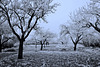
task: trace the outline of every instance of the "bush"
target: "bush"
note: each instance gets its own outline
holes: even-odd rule
[[[66,49],[64,48],[62,49],[60,50],[62,51],[66,51]]]
[[[2,49],[9,48],[13,47],[14,45],[14,43],[12,42],[7,42],[2,45]]]
[[[87,41],[83,41],[83,45],[86,47],[99,47],[100,49],[100,42],[99,44],[100,41],[96,40],[98,41],[89,41],[91,42]]]
[[[5,50],[5,52],[16,52],[16,50],[14,49],[9,49]]]

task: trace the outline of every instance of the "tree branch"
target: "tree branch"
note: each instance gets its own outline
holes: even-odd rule
[[[36,18],[36,20],[34,24],[28,32],[25,37],[25,39],[26,39],[32,30],[36,25],[39,18]]]
[[[28,28],[29,30],[30,26],[32,20],[34,16],[34,11],[32,15],[31,16],[31,17],[28,22]]]
[[[11,24],[10,18],[7,11],[6,10],[7,20],[8,18],[8,23],[10,27],[11,28],[13,33],[16,35],[19,40],[20,40],[20,36],[16,33],[12,25]]]
[[[99,28],[95,26],[91,23],[90,23],[93,28],[97,31],[100,32],[100,28]]]
[[[8,39],[4,41],[1,43],[2,45],[8,41],[9,40],[13,38],[8,38]]]
[[[97,27],[97,24],[99,20],[98,17],[95,23],[95,27]]]
[[[76,45],[81,39],[80,37],[83,35],[81,34],[79,35],[78,35],[76,40],[75,41]]]
[[[20,36],[16,33],[12,25],[11,24],[10,18],[8,12],[8,11],[5,5],[0,1],[0,4],[1,2],[4,6],[4,9],[1,5],[0,7],[5,13],[7,17],[8,23],[13,32],[17,37],[20,41]]]
[[[13,27],[17,26],[20,30],[21,28],[18,24],[14,24]]]
[[[21,28],[20,27],[22,34],[23,32],[22,20],[21,21],[20,17],[16,11],[14,10],[15,13],[19,19]]]
[[[71,35],[70,37],[71,39],[74,44],[76,43],[74,41]]]

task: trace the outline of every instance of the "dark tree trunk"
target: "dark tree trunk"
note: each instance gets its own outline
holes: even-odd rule
[[[1,39],[2,41],[2,36],[0,34],[0,52],[2,52],[2,46]]]
[[[65,43],[61,42],[63,46],[63,44]]]
[[[20,39],[19,47],[18,58],[19,59],[23,59],[23,42],[25,41],[21,40]]]
[[[40,51],[41,50],[43,50],[43,45],[42,41],[40,41],[41,47]]]
[[[76,51],[76,48],[77,44],[74,44],[74,51]]]
[[[41,50],[43,50],[43,44],[41,44]]]

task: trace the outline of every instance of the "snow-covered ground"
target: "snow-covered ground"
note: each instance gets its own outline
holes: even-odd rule
[[[61,49],[64,49],[69,50],[67,49],[73,50],[73,46],[74,48],[73,44],[69,43],[70,44],[62,44],[64,45],[60,44],[52,44],[48,45],[44,48],[42,49],[44,50],[53,51],[57,51]],[[35,46],[37,45],[24,45],[24,51],[39,51],[41,47],[40,45]],[[77,48],[81,48],[85,46],[79,44],[78,43]]]
[[[4,56],[0,61],[0,67],[100,67],[100,49],[98,48],[94,48],[94,49],[92,48],[80,46],[77,47],[77,51],[73,51],[73,47],[71,46],[65,45],[55,44],[51,44],[47,46],[41,51],[40,50],[40,45],[37,46],[37,49],[35,45],[24,45],[24,59],[20,60],[17,59],[17,54],[13,54],[9,55],[11,53],[6,54],[8,53],[2,53],[0,54],[1,58],[4,54]],[[62,49],[67,49],[63,51],[62,50]]]

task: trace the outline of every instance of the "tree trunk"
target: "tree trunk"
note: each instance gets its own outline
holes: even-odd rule
[[[41,50],[43,50],[43,44],[41,44]]]
[[[76,48],[77,44],[74,44],[74,51],[76,51]]]
[[[0,52],[2,52],[2,46],[1,39],[2,41],[2,36],[0,34]]]
[[[20,39],[19,48],[18,59],[23,59],[23,42],[25,41],[21,40]]]
[[[61,42],[63,46],[63,44],[65,43]]]
[[[41,50],[43,50],[43,45],[42,41],[40,41],[41,47],[40,51]]]

